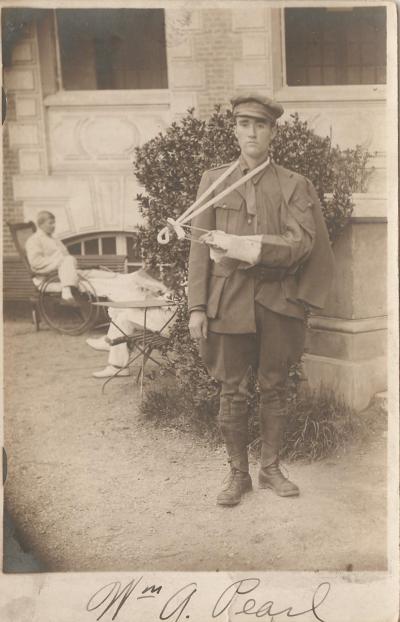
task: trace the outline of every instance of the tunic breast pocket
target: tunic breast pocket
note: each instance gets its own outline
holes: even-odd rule
[[[237,233],[239,220],[240,211],[243,204],[243,198],[237,193],[232,193],[224,198],[222,201],[214,206],[216,213],[216,229],[224,231],[227,233]]]

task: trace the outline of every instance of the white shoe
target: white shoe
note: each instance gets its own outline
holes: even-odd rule
[[[125,377],[130,375],[130,371],[129,368],[122,368],[116,367],[112,365],[107,365],[104,369],[97,372],[93,372],[93,376],[97,378],[106,378],[114,376],[119,377]]]
[[[70,287],[63,287],[61,291],[61,296],[63,300],[68,301],[74,300],[71,289]]]
[[[104,336],[101,337],[96,339],[94,338],[90,338],[86,339],[86,344],[90,346],[92,348],[96,350],[103,351],[109,351],[111,346],[110,345],[107,341],[106,341]]]

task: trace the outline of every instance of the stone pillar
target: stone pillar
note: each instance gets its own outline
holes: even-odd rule
[[[386,341],[387,337],[386,324],[386,219],[382,217],[364,217],[356,215],[335,244],[333,248],[336,260],[336,274],[330,297],[322,315],[311,317],[305,361],[305,366],[309,384],[314,388],[318,388],[321,384],[331,388],[356,410],[361,410],[366,407],[375,393],[386,390],[387,376]]]

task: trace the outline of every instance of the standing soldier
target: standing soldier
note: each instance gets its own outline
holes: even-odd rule
[[[323,308],[332,277],[333,261],[328,235],[315,189],[309,180],[274,163],[269,157],[269,147],[276,133],[276,121],[283,113],[283,107],[275,101],[257,94],[239,95],[232,100],[236,136],[241,150],[238,165],[213,192],[214,196],[257,168],[258,172],[218,202],[193,219],[193,226],[210,232],[201,237],[204,244],[192,243],[189,264],[189,325],[191,336],[199,341],[201,356],[210,374],[221,383],[219,423],[231,467],[229,480],[217,497],[217,503],[229,506],[238,504],[243,493],[253,488],[248,465],[248,424],[246,380],[250,366],[257,371],[260,393],[261,467],[259,473],[259,487],[273,489],[279,496],[297,496],[300,489],[283,475],[279,467],[279,453],[287,417],[286,390],[289,366],[300,359],[304,348],[305,326],[305,304],[317,309]],[[259,244],[259,253],[247,262],[235,259],[235,248],[241,243],[236,236],[245,236]],[[228,164],[205,172],[200,183],[199,197],[228,169]],[[235,235],[230,239],[219,232]],[[229,244],[220,244],[221,237]]]

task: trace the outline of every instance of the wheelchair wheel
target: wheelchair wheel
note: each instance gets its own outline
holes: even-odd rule
[[[46,280],[40,289],[39,308],[41,316],[50,327],[61,333],[71,335],[79,335],[83,333],[96,323],[99,313],[99,307],[92,304],[98,300],[95,290],[87,279],[81,277],[77,288],[71,288],[75,304],[73,306],[67,303],[62,299],[59,280],[57,275],[51,275]]]

